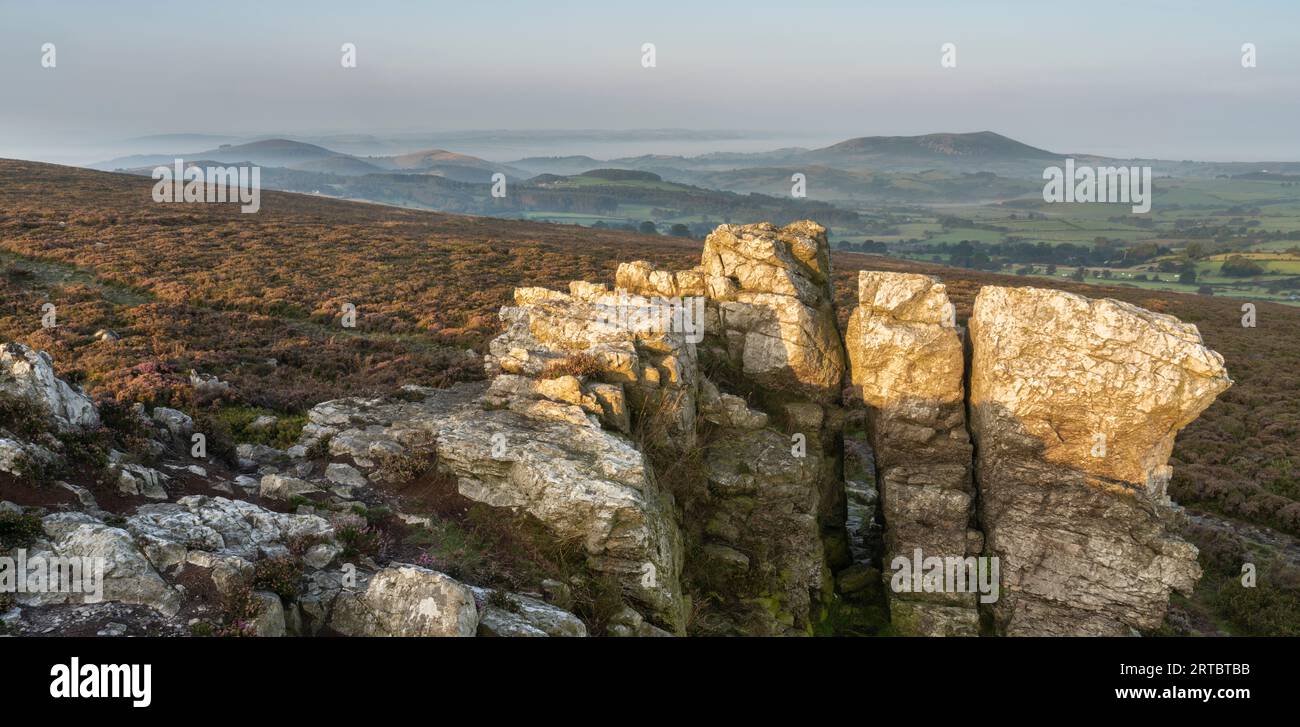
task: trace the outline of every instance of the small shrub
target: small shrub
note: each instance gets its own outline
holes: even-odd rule
[[[237,637],[254,636],[255,622],[262,612],[262,603],[254,593],[250,583],[241,583],[233,587],[223,601],[222,608],[223,624],[214,630],[214,636]]]
[[[510,599],[506,591],[502,589],[493,589],[486,600],[487,605],[503,610],[512,612],[518,610],[514,601]]]
[[[330,444],[332,439],[332,435],[326,434],[313,441],[311,445],[307,448],[306,458],[310,460],[325,459],[330,458]]]
[[[546,365],[541,373],[541,379],[552,379],[567,375],[571,375],[579,378],[596,376],[603,371],[603,365],[600,359],[593,355],[586,353],[577,353],[560,360],[552,361]]]
[[[104,469],[108,463],[108,450],[112,443],[112,433],[104,427],[96,431],[61,433],[58,438],[62,445],[62,453],[71,467],[85,467],[96,471]]]
[[[297,558],[290,556],[279,556],[260,560],[255,563],[254,586],[259,590],[271,591],[286,599],[292,600],[297,597],[304,569],[302,564]]]
[[[6,429],[25,439],[32,439],[47,431],[48,426],[46,413],[37,405],[29,400],[6,393],[0,392],[0,428]]]
[[[466,528],[454,521],[441,521],[433,524],[430,529],[431,546],[417,559],[417,564],[437,570],[455,578],[490,581],[495,573],[491,572],[496,565],[490,556],[493,544],[472,530]]]
[[[289,537],[286,542],[286,545],[291,554],[300,558],[309,550],[313,547],[321,543],[325,540],[322,536],[316,534],[300,533]]]
[[[1244,540],[1238,535],[1220,528],[1214,528],[1191,523],[1185,529],[1184,535],[1199,549],[1199,562],[1206,571],[1228,576],[1240,574],[1241,566],[1249,557]]]
[[[380,459],[377,470],[381,478],[388,482],[395,484],[404,484],[412,481],[429,472],[434,466],[436,462],[436,456],[433,443],[423,445],[419,444],[413,446],[407,451],[400,454],[386,456]]]
[[[626,605],[620,583],[614,574],[604,573],[583,580],[580,586],[575,589],[575,613],[588,625],[590,632],[596,635],[604,635],[612,619],[621,612]]]
[[[351,512],[335,515],[332,521],[335,531],[335,538],[342,548],[341,558],[355,558],[361,556],[375,556],[381,553],[385,544],[382,533],[369,525],[363,516]]]
[[[267,409],[242,406],[229,406],[221,409],[215,416],[225,424],[233,440],[240,443],[260,444],[282,449],[291,446],[297,441],[306,422],[305,415],[280,415]],[[254,428],[250,425],[259,417],[265,415],[277,416],[276,425],[259,428]]]
[[[102,426],[106,429],[111,437],[113,446],[130,454],[138,461],[145,462],[151,460],[151,433],[137,415],[132,407],[110,398],[101,398],[96,402]]]
[[[206,412],[202,412],[194,416],[194,432],[203,434],[205,438],[205,444],[208,455],[231,465],[235,464],[237,459],[236,448],[236,443],[228,425],[219,417]]]
[[[5,550],[28,547],[39,537],[43,534],[43,526],[40,518],[32,514],[3,511],[0,515],[0,550]]]
[[[1212,598],[1212,603],[1220,616],[1235,625],[1246,635],[1300,636],[1300,591],[1278,582],[1271,572],[1262,569],[1258,575],[1257,586],[1244,588],[1239,579],[1226,578]]]

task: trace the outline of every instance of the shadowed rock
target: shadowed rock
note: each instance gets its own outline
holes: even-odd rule
[[[884,567],[891,568],[895,557],[910,561],[916,548],[926,557],[955,558],[979,555],[982,539],[971,528],[974,489],[971,477],[971,447],[965,425],[963,386],[964,358],[953,309],[944,285],[934,278],[916,274],[864,271],[859,274],[859,305],[851,315],[845,336],[854,393],[867,405],[868,432],[875,455],[885,527]],[[892,592],[889,599],[895,627],[905,633],[929,635],[974,635],[979,629],[974,593],[930,593]]]

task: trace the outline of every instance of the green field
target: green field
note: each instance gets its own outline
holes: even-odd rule
[[[927,209],[908,208],[909,222],[896,225],[899,235],[845,235],[834,238],[855,242],[870,239],[891,244],[890,254],[909,259],[953,263],[951,256],[927,247],[968,241],[986,246],[1012,242],[1064,244],[1093,248],[1101,238],[1115,251],[1139,244],[1155,244],[1166,253],[1140,265],[1103,268],[1106,257],[1086,263],[1086,283],[1194,293],[1206,288],[1215,295],[1298,304],[1300,300],[1300,203],[1300,184],[1236,179],[1156,179],[1150,213],[1134,215],[1129,204],[1050,204],[1027,197],[1007,203],[942,205]],[[1222,275],[1221,266],[1229,255],[1242,255],[1263,267],[1261,274],[1245,278]],[[1189,249],[1194,249],[1195,284],[1180,283],[1178,271],[1187,265]],[[1030,262],[999,258],[1003,272],[1016,272]],[[897,215],[899,210],[881,207],[858,210],[865,215]],[[1069,264],[1057,263],[1057,277],[1069,277],[1080,261]],[[1033,275],[1045,275],[1046,264],[1036,264]],[[1109,278],[1093,277],[1106,268]],[[1156,270],[1163,261],[1166,271]]]

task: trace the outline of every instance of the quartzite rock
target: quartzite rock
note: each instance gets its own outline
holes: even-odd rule
[[[1176,435],[1230,385],[1221,356],[1205,347],[1195,326],[1118,301],[1093,299],[1055,290],[987,286],[978,294],[970,323],[973,354],[970,389],[971,426],[977,444],[981,519],[990,552],[1001,558],[1002,593],[993,610],[998,629],[1008,634],[1123,634],[1156,627],[1163,619],[1171,589],[1188,595],[1200,575],[1196,549],[1169,532],[1167,525],[1174,511],[1165,492],[1170,472],[1167,462]]]
[[[50,357],[47,353],[35,351],[22,344],[11,342],[0,345],[0,392],[28,401],[46,412],[55,428],[62,432],[93,429],[99,426],[99,416],[92,399],[82,391],[56,377]]]
[[[422,637],[439,636],[467,637],[476,635],[479,617],[473,594],[467,587],[439,572],[413,565],[395,563],[370,576],[363,587],[343,590],[335,600],[329,623],[331,628],[341,634],[351,636]]]
[[[615,575],[628,598],[647,609],[654,619],[675,630],[683,627],[686,607],[680,584],[682,546],[671,496],[660,489],[642,455],[624,435],[606,430],[581,414],[580,406],[550,402],[579,414],[570,417],[492,407],[485,384],[461,384],[445,390],[409,388],[402,397],[387,399],[345,399],[322,403],[309,412],[304,442],[330,435],[331,451],[363,459],[375,452],[435,455],[439,469],[456,477],[459,493],[490,506],[517,510],[534,517],[559,538],[581,543],[594,571]]]

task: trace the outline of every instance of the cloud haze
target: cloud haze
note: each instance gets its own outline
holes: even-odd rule
[[[1053,151],[1217,160],[1300,159],[1300,46],[1294,41],[1300,10],[1295,2],[1096,2],[1066,9],[1033,2],[914,2],[897,9],[883,3],[660,2],[637,3],[393,2],[226,3],[210,6],[176,3],[0,2],[0,156],[70,156],[99,142],[154,133],[288,134],[491,128],[695,128],[762,129],[794,139],[989,129]],[[1244,41],[1257,44],[1259,67],[1242,69],[1239,49]],[[40,68],[40,47],[48,41],[57,44],[58,68]],[[639,63],[642,42],[656,43],[658,67],[644,70]],[[939,67],[940,45],[957,43],[958,68]],[[358,68],[340,68],[340,45],[358,45]]]

